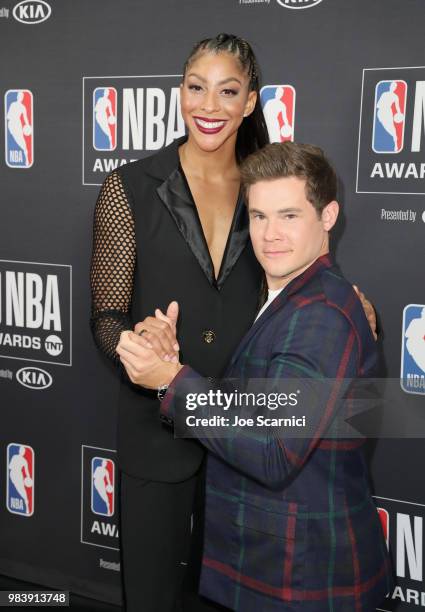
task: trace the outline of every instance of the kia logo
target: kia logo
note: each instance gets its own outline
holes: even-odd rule
[[[13,15],[16,20],[24,24],[38,24],[48,19],[51,14],[51,8],[49,4],[43,0],[23,0],[14,7],[13,11]]]
[[[36,367],[25,367],[16,372],[16,377],[19,383],[24,386],[30,389],[39,390],[46,389],[52,385],[53,381],[52,376],[46,371]]]
[[[304,9],[313,7],[323,1],[321,0],[277,0],[278,4],[286,8],[291,9]]]

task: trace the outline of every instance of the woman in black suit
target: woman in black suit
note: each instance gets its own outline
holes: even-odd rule
[[[165,310],[172,299],[178,299],[181,315],[178,323],[181,356],[208,376],[219,376],[240,339],[252,322],[257,307],[260,271],[248,240],[248,220],[239,189],[238,163],[251,152],[267,143],[268,137],[259,99],[258,67],[250,45],[238,37],[223,34],[196,44],[185,65],[181,94],[182,111],[189,134],[154,156],[119,168],[106,177],[96,207],[91,281],[93,300],[92,327],[96,343],[116,364],[120,364],[116,349],[122,333],[147,317],[158,306]],[[121,471],[121,548],[125,598],[128,612],[169,612],[181,609],[181,584],[188,563],[185,611],[216,609],[196,596],[196,576],[201,543],[202,492],[197,495],[194,509],[196,486],[202,490],[202,449],[195,442],[174,439],[158,418],[157,396],[132,384],[124,372],[119,403],[118,458]],[[142,337],[132,334],[135,349],[146,338],[156,344],[153,326],[148,323],[150,332]],[[189,554],[191,516],[194,511],[193,553]],[[165,345],[171,359],[174,348]]]
[[[267,130],[260,105],[258,67],[250,44],[236,36],[221,34],[196,44],[186,63],[181,91],[181,107],[188,134],[152,157],[123,166],[110,174],[103,184],[96,207],[91,281],[93,298],[92,329],[99,348],[117,364],[124,366],[119,405],[118,456],[121,473],[121,542],[124,592],[127,612],[147,612],[206,611],[218,608],[197,596],[197,579],[201,560],[203,501],[203,450],[195,441],[175,439],[158,418],[158,395],[131,383],[133,367],[140,346],[152,345],[164,359],[173,360],[177,349],[169,340],[166,322],[148,316],[158,307],[165,311],[172,300],[178,300],[180,313],[177,325],[181,360],[206,376],[219,377],[238,343],[253,321],[258,304],[261,273],[248,239],[248,218],[240,192],[239,161],[268,142]],[[192,513],[194,517],[192,538],[190,532]],[[173,319],[172,304],[167,313]]]

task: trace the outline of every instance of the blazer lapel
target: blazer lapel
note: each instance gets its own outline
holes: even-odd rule
[[[192,198],[184,177],[180,170],[177,167],[170,175],[157,189],[157,193],[172,217],[181,233],[206,276],[210,284],[215,284],[214,269],[197,210]]]
[[[151,163],[147,170],[151,176],[162,181],[157,190],[158,196],[166,207],[207,278],[210,284],[220,289],[238,260],[249,239],[247,210],[240,192],[237,202],[218,277],[215,278],[214,268],[197,209],[185,176],[179,162],[178,148],[187,139],[184,137],[177,140],[160,154],[152,157]]]
[[[219,290],[235,265],[239,257],[246,246],[249,239],[249,219],[247,209],[240,191],[233,218],[231,227],[223,257],[217,281],[217,285]]]
[[[278,310],[282,309],[290,296],[293,296],[301,291],[317,273],[326,268],[330,268],[334,265],[328,253],[327,254],[320,257],[308,268],[301,274],[290,282],[276,297],[258,319],[257,319],[241,341],[230,362],[230,366],[233,366],[242,353],[246,348],[249,343],[256,334]]]

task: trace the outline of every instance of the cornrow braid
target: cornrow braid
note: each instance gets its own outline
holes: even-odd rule
[[[184,75],[192,62],[203,52],[217,53],[226,52],[236,57],[239,61],[242,68],[248,73],[250,84],[250,90],[257,89],[259,79],[257,62],[253,51],[250,45],[246,40],[231,34],[221,33],[215,37],[204,39],[195,44],[191,52],[184,65]]]
[[[256,91],[257,95],[256,104],[252,113],[244,119],[239,129],[236,147],[236,156],[239,163],[247,156],[270,142],[260,100],[260,73],[257,61],[251,45],[243,38],[228,33],[221,33],[212,38],[203,39],[194,45],[184,65],[183,74],[185,76],[190,65],[204,53],[227,53],[237,58],[242,68],[248,74],[250,91]]]

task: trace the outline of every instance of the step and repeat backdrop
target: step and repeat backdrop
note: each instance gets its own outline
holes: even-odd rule
[[[95,349],[89,330],[90,296],[88,280],[93,210],[101,181],[113,168],[153,153],[185,133],[179,107],[179,86],[183,62],[194,42],[224,30],[247,38],[254,46],[262,71],[261,97],[271,139],[319,143],[338,168],[343,214],[335,241],[336,257],[347,277],[360,286],[377,308],[386,373],[398,395],[396,420],[398,435],[371,441],[368,453],[376,502],[393,560],[396,585],[381,610],[413,610],[425,607],[423,544],[425,442],[419,431],[425,415],[425,58],[423,50],[424,0],[155,0],[48,0],[0,0],[0,104],[3,151],[0,162],[0,381],[1,413],[0,442],[0,573],[111,602],[120,603],[119,521],[117,516],[116,405],[119,381],[115,370]],[[140,551],[140,566],[149,562],[149,551]]]

